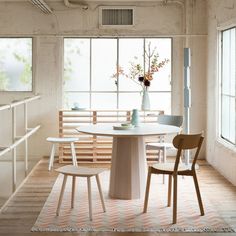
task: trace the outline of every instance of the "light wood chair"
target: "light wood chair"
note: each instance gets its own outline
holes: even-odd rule
[[[99,178],[99,174],[107,169],[101,168],[92,168],[69,165],[67,165],[54,170],[64,175],[63,181],[59,198],[56,214],[59,215],[61,205],[68,176],[72,176],[72,185],[71,204],[71,208],[75,207],[74,206],[74,199],[75,191],[76,177],[83,177],[87,178],[88,197],[89,209],[89,217],[91,221],[92,219],[92,206],[91,185],[91,177],[94,176],[96,177],[96,180],[101,200],[103,211],[106,212],[106,210],[103,196],[100,182]]]
[[[167,206],[171,205],[172,178],[173,177],[174,184],[173,187],[173,224],[177,223],[177,181],[178,175],[189,176],[193,177],[200,210],[201,215],[204,215],[204,211],[201,197],[195,168],[196,163],[200,150],[203,140],[204,139],[201,134],[194,134],[190,135],[184,134],[179,134],[173,139],[173,143],[174,147],[178,149],[177,153],[175,163],[161,163],[155,164],[149,167],[146,188],[143,213],[147,212],[148,199],[151,179],[151,174],[165,174],[169,175],[168,191],[168,195]],[[192,164],[188,166],[180,162],[179,164],[182,151],[187,149],[195,149],[195,155]]]

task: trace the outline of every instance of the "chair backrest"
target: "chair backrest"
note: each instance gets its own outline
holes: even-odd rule
[[[171,115],[159,115],[157,119],[157,121],[159,124],[172,125],[174,126],[181,127],[183,123],[183,116]]]
[[[192,169],[194,169],[201,147],[202,143],[204,138],[201,133],[199,134],[180,134],[174,137],[173,142],[174,147],[178,149],[175,164],[174,171],[177,171],[180,159],[181,154],[183,150],[196,149],[194,158],[192,164]]]

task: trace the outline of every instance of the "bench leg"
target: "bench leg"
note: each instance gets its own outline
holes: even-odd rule
[[[89,209],[89,217],[92,222],[92,204],[91,189],[91,181],[90,177],[87,177],[87,183],[88,191],[88,195]]]
[[[96,175],[96,179],[99,192],[102,205],[104,213],[105,211],[106,213],[106,210],[104,200],[102,191],[100,182],[99,177],[99,175]]]
[[[163,163],[166,163],[166,147],[163,147],[163,151],[162,149],[163,153]],[[163,184],[165,184],[165,176],[163,173]]]
[[[53,166],[55,151],[55,145],[53,142],[52,147],[49,161],[49,165],[48,170],[50,171]]]
[[[72,160],[74,166],[77,166],[77,160],[76,156],[75,147],[73,142],[71,142],[70,145],[71,146]]]
[[[66,184],[67,179],[67,175],[64,175],[62,186],[59,198],[57,210],[56,213],[58,217],[59,213],[63,197]]]

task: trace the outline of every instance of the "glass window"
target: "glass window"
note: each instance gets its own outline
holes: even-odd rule
[[[116,69],[117,47],[117,41],[114,39],[93,39],[92,42],[91,53],[92,57],[91,62],[91,69],[92,73],[91,77],[92,87],[92,91],[116,91],[116,86],[114,82],[111,78],[112,73],[117,70]]]
[[[140,84],[135,82],[130,79],[132,64],[136,64],[136,65],[140,64],[143,68],[144,63],[143,56],[144,52],[144,48],[143,43],[144,43],[143,39],[119,39],[119,67],[125,74],[119,74],[119,90],[122,91],[136,91],[140,90]],[[127,75],[130,76],[127,78],[126,74]]]
[[[221,130],[221,137],[233,144],[236,144],[236,135],[235,131],[236,127],[235,110],[236,112],[235,101],[235,97],[236,99],[235,93],[236,69],[235,64],[236,66],[236,51],[235,53],[236,47],[236,28],[232,28],[226,30],[222,32],[222,49],[221,66],[222,64],[221,73]]]
[[[0,91],[32,91],[32,38],[0,38]]]
[[[64,87],[65,91],[89,91],[90,87],[90,39],[65,39],[64,42]]]
[[[166,112],[171,113],[171,38],[66,38],[64,41],[64,109],[72,109],[75,103],[78,108],[99,109],[126,109],[141,108],[143,84],[138,77],[144,77],[149,79],[150,85],[148,88],[151,100],[151,109],[162,109]],[[147,77],[150,73],[151,77]]]

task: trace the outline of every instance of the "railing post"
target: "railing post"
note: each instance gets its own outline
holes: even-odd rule
[[[16,147],[14,147],[12,151],[12,192],[14,192],[16,188]],[[16,106],[12,107],[12,143],[14,143],[16,139],[16,107],[14,107]]]
[[[26,135],[28,131],[28,107],[26,101],[24,104],[24,131]],[[26,137],[25,142],[25,157],[24,161],[25,169],[25,176],[27,176],[28,172],[28,140]]]

